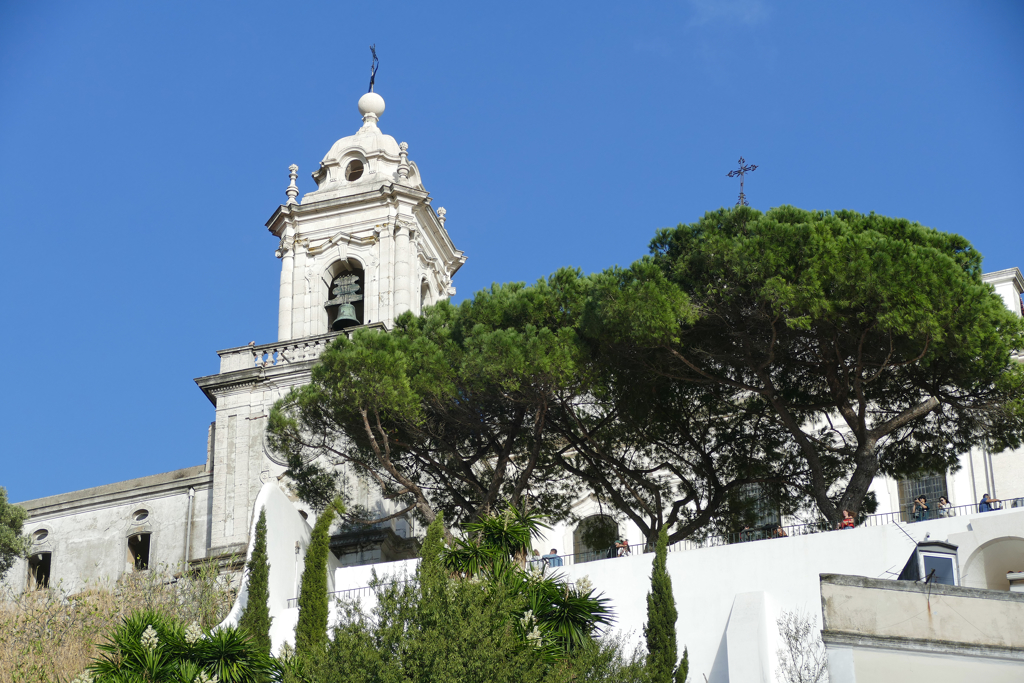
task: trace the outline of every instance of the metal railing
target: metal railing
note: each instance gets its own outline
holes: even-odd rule
[[[364,586],[360,587],[330,592],[328,594],[328,598],[338,600],[355,599],[372,595],[378,586]],[[414,579],[395,580],[385,579],[378,585],[390,585],[394,583],[405,585]],[[293,608],[298,606],[298,598],[287,599],[287,608]]]
[[[674,552],[729,545],[733,544],[823,533],[836,530],[832,524],[823,518],[812,522],[792,525],[770,525],[745,529],[727,534],[710,535],[700,539],[685,539],[669,545],[668,552]],[[927,511],[919,511],[915,514],[911,505],[903,511],[865,515],[859,518],[855,527],[878,526],[897,523],[906,524],[980,513],[978,503],[941,509],[931,505]],[[562,567],[598,560],[609,559],[655,551],[653,544],[631,544],[626,547],[613,547],[605,550],[559,555]],[[1024,496],[999,500],[991,506],[993,510],[1024,507]],[[544,562],[547,568],[551,562]]]

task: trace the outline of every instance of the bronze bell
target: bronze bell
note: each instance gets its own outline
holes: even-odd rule
[[[359,293],[358,276],[353,274],[349,274],[336,278],[332,292],[335,297],[326,302],[325,307],[338,305],[337,315],[331,326],[332,331],[340,331],[346,328],[359,325],[360,323],[357,317],[355,308],[351,302],[363,300]]]
[[[348,327],[356,326],[360,324],[356,316],[355,307],[349,303],[345,303],[338,306],[338,313],[331,327],[332,331],[340,331]]]

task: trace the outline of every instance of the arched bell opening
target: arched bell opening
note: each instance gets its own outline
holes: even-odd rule
[[[365,320],[364,313],[365,280],[363,266],[353,258],[333,263],[327,271],[327,300],[324,306],[328,331],[336,332],[351,327],[364,324]]]

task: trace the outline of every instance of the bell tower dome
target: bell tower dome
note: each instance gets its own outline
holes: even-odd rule
[[[407,310],[417,314],[426,306],[453,294],[452,277],[465,261],[464,253],[455,248],[445,228],[445,209],[434,210],[416,163],[408,158],[409,145],[383,133],[377,125],[386,107],[381,95],[369,91],[357,101],[363,125],[353,134],[335,141],[312,176],[318,188],[299,199],[295,180],[297,169],[291,166],[291,182],[286,192],[288,199],[272,216],[266,226],[280,241],[275,255],[281,259],[278,340],[283,341],[321,335],[360,325],[382,323],[390,329],[396,317]]]

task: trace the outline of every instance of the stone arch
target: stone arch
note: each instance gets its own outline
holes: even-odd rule
[[[968,587],[1008,591],[1010,586],[1005,574],[1010,571],[1019,571],[1024,557],[1024,538],[1016,536],[1003,536],[986,542],[973,551],[961,568],[961,585]]]
[[[574,563],[586,562],[615,556],[614,545],[621,533],[618,524],[612,516],[605,514],[593,514],[581,520],[573,532],[573,543]]]
[[[365,310],[366,280],[364,264],[359,258],[352,256],[342,259],[337,259],[324,268],[318,283],[318,320],[314,334],[324,334],[332,331],[331,327],[338,314],[338,306],[325,306],[332,297],[331,293],[335,279],[345,274],[355,274],[359,278],[357,282],[360,288],[357,292],[365,298],[353,303],[359,324],[365,324]]]

